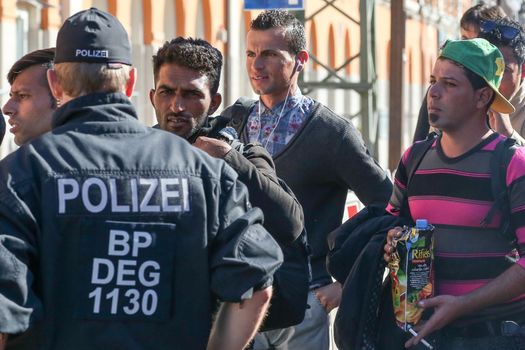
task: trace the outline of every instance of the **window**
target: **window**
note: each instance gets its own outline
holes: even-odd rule
[[[29,24],[29,14],[27,10],[17,9],[16,22],[16,55],[18,59],[28,52],[28,46]]]

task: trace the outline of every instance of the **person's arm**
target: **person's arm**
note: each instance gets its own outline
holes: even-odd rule
[[[4,350],[5,349],[7,344],[8,334],[0,333],[0,350]]]
[[[321,287],[314,290],[315,295],[318,299],[321,304],[325,309],[327,313],[339,306],[341,300],[342,294],[342,287],[340,283],[336,281],[330,284]]]
[[[434,312],[431,318],[418,330],[418,336],[411,338],[404,346],[409,347],[418,344],[421,339],[433,332],[442,328],[458,318],[489,306],[499,304],[525,293],[525,269],[521,266],[516,264],[486,285],[477,289],[471,293],[460,296],[443,295],[420,301],[417,306],[425,309],[430,308],[434,308]]]
[[[256,333],[266,313],[272,293],[272,288],[269,287],[263,290],[256,291],[251,298],[239,303],[226,302],[222,303],[216,316],[208,343],[207,350],[221,350],[225,349],[238,350],[244,349]]]
[[[259,207],[265,215],[264,226],[272,235],[272,236],[282,244],[290,243],[297,239],[303,230],[304,226],[304,219],[302,207],[289,188],[287,192],[284,188],[285,183],[281,183],[277,177],[274,164],[270,154],[260,145],[249,144],[245,146],[242,154],[234,150],[230,152],[225,156],[224,160],[237,171],[240,180],[247,185],[251,201],[253,205]]]
[[[223,159],[237,172],[240,181],[247,186],[251,203],[262,210],[265,215],[264,226],[276,240],[283,244],[293,242],[303,231],[304,220],[302,208],[297,199],[283,188],[279,182],[271,156],[262,146],[250,144],[245,146],[242,154],[237,151],[224,141],[206,137],[198,137],[194,145],[212,156]]]
[[[515,130],[514,130],[510,121],[510,118],[508,114],[504,114],[490,110],[489,113],[489,119],[491,128],[497,132],[507,137],[512,138],[516,140],[518,144],[522,146],[525,145],[525,139]]]
[[[392,201],[402,203],[400,196],[404,195],[405,191],[394,186],[394,193],[392,193],[392,184],[385,173],[368,153],[358,134],[352,128],[346,136],[353,135],[350,139],[343,139],[343,143],[344,147],[339,147],[340,150],[346,150],[346,155],[341,155],[341,157],[351,157],[355,160],[345,159],[341,163],[349,164],[353,170],[342,167],[347,170],[348,174],[344,175],[347,182],[354,191],[358,197],[365,205],[374,204],[385,205],[389,198],[392,198],[388,208],[392,208]],[[342,288],[340,282],[334,282],[315,290],[315,295],[328,312],[334,308],[339,306],[342,294]],[[396,178],[403,172],[396,172]],[[355,150],[351,153],[347,150]],[[370,182],[366,183],[368,177]],[[397,211],[394,215],[399,215]],[[375,195],[372,191],[376,191]]]
[[[4,349],[9,334],[16,334],[23,333],[35,322],[41,319],[43,311],[41,300],[34,290],[32,284],[35,279],[32,268],[38,259],[38,254],[36,236],[38,229],[34,214],[28,210],[35,201],[32,192],[33,187],[27,186],[27,182],[20,186],[16,183],[7,181],[5,176],[1,176],[0,195],[0,244],[0,316],[5,322],[0,323],[0,349]],[[7,170],[10,164],[3,163],[3,170]],[[17,191],[21,186],[22,190]]]
[[[350,189],[354,191],[359,200],[366,205],[377,205],[385,207],[392,193],[392,183],[388,178],[386,173],[378,164],[368,152],[362,140],[361,136],[353,126],[349,125],[342,136],[341,142],[337,148],[337,154],[334,158],[334,168],[337,170],[340,180],[347,184]],[[339,306],[342,294],[342,288],[340,282],[333,282],[314,291],[316,296],[327,312],[329,312],[334,308]]]
[[[366,206],[371,205],[386,206],[392,192],[392,183],[387,175],[387,172],[381,168],[377,162],[369,153],[363,141],[362,137],[352,123],[347,122],[344,129],[339,129],[337,137],[337,143],[333,144],[336,152],[331,159],[333,168],[338,182],[345,185],[348,189],[353,191],[361,202]]]
[[[213,334],[209,344],[221,349],[236,349],[221,343],[226,341],[230,344],[239,344],[249,340],[258,326],[266,308],[266,303],[270,296],[274,273],[282,263],[283,259],[282,251],[277,243],[262,225],[262,211],[258,208],[250,208],[246,186],[238,180],[234,171],[226,163],[220,162],[224,170],[220,183],[220,195],[217,202],[219,213],[216,221],[219,225],[211,236],[209,243],[210,285],[211,293],[220,301],[224,303],[215,322]],[[242,333],[232,338],[220,339],[225,335],[230,335],[236,332]],[[234,328],[243,322],[247,323],[242,328]]]

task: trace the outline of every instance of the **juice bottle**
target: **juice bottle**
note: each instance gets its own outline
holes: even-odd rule
[[[427,219],[418,219],[415,227],[404,227],[401,236],[395,239],[392,243],[395,249],[389,264],[390,274],[392,282],[392,294],[394,311],[397,324],[405,331],[419,321],[423,313],[423,309],[417,307],[417,302],[423,299],[430,298],[433,294],[433,237],[434,227],[428,223]]]

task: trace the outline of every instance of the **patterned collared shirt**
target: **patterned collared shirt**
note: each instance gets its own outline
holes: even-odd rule
[[[311,112],[314,102],[310,97],[302,95],[301,91],[297,87],[295,94],[284,101],[278,104],[271,109],[266,107],[259,99],[248,117],[246,128],[248,139],[251,143],[257,142],[261,143],[272,156],[280,152],[289,142],[301,127]]]

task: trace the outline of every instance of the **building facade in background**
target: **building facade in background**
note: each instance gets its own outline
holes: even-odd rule
[[[154,113],[149,101],[148,92],[153,86],[153,76],[150,58],[165,41],[179,35],[204,38],[222,51],[226,62],[220,90],[224,98],[224,107],[233,102],[238,96],[253,96],[245,71],[245,35],[250,22],[259,12],[243,11],[243,0],[0,0],[0,83],[1,103],[5,103],[9,90],[9,85],[5,77],[11,65],[26,52],[54,45],[57,32],[63,20],[79,11],[93,6],[109,12],[118,17],[130,34],[135,66],[139,69],[136,91],[132,99],[143,122],[148,125],[154,124]],[[448,38],[457,38],[460,14],[477,1],[447,0],[405,0],[407,18],[406,25],[406,45],[404,59],[405,93],[402,137],[405,148],[409,145],[421,102],[424,95],[433,63],[437,56],[439,43]],[[304,72],[304,80],[322,80],[327,73],[323,66],[335,69],[343,67],[338,71],[351,81],[359,81],[359,57],[344,65],[347,60],[359,53],[360,37],[360,0],[336,0],[331,7],[327,0],[305,0],[305,19],[315,14],[312,20],[306,21],[309,49],[319,62],[310,61]],[[376,156],[384,167],[388,159],[388,102],[390,39],[390,0],[376,0],[373,7],[375,18],[372,43],[374,55],[368,59],[374,58],[374,113],[378,115]],[[351,119],[360,127],[360,97],[355,91],[339,89],[315,89],[310,94],[340,114]],[[0,156],[4,156],[15,148],[10,133],[0,150]],[[344,13],[350,14],[356,21],[350,20]]]

